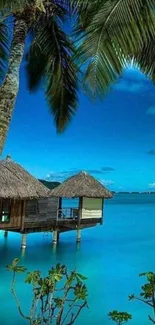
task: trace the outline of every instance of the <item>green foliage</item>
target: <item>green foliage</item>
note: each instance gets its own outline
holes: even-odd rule
[[[138,276],[143,277],[145,277],[147,281],[143,286],[142,284],[140,295],[139,297],[133,294],[129,296],[129,300],[135,300],[140,301],[148,305],[152,310],[154,315],[153,318],[150,315],[148,316],[150,321],[155,324],[155,273],[151,272],[144,272],[146,273],[142,273]]]
[[[17,305],[18,310],[21,316],[27,320],[30,325],[48,324],[63,325],[69,325],[74,324],[79,315],[83,308],[87,307],[87,290],[86,285],[82,282],[87,279],[82,275],[76,272],[77,271],[68,272],[66,266],[58,264],[54,267],[49,270],[47,276],[42,277],[41,272],[39,271],[28,272],[26,278],[24,282],[32,286],[32,290],[33,294],[30,311],[29,315],[24,315],[22,311],[21,304],[17,296],[15,284],[16,284],[16,273],[26,272],[26,269],[22,266],[18,265],[20,259],[14,259],[12,264],[7,266],[7,269],[13,273],[13,278],[12,282],[11,291],[13,295]]]
[[[6,18],[11,17],[12,21],[14,22],[20,19],[24,20],[28,27],[28,32],[31,36],[32,41],[26,55],[27,59],[27,66],[28,86],[31,91],[39,90],[37,89],[43,85],[50,112],[52,113],[56,127],[58,132],[62,132],[75,113],[78,106],[78,98],[77,94],[78,84],[77,72],[78,70],[73,58],[74,51],[73,41],[65,31],[65,25],[71,13],[71,8],[70,1],[56,0],[57,1],[36,0],[32,1],[28,0],[0,0],[0,18],[2,22],[0,26],[0,77],[3,77],[7,70],[4,66],[5,61],[7,60],[6,53],[9,37],[11,40],[12,26]],[[7,40],[5,33],[4,25],[10,34]],[[20,41],[20,36],[23,32],[19,30],[19,43]]]
[[[146,1],[140,0],[135,1],[127,0],[103,0],[87,1],[77,0],[79,1],[72,0],[73,3],[79,11],[79,19],[77,29],[77,34],[79,37],[79,44],[77,52],[77,56],[86,67],[85,72],[84,84],[85,88],[95,96],[101,96],[105,94],[111,84],[117,80],[127,63],[134,59],[136,64],[138,64],[143,71],[151,77],[153,76],[154,66],[154,51],[151,51],[151,47],[153,47],[155,35],[155,0],[150,0]]]
[[[26,268],[23,266],[18,265],[19,261],[19,259],[17,258],[15,259],[14,259],[11,265],[7,265],[7,269],[10,271],[14,272],[23,273],[26,271]]]
[[[154,44],[155,34],[155,0],[115,0],[65,0],[48,1],[42,0],[36,0],[33,2],[29,0],[0,0],[1,15],[4,23],[5,18],[11,15],[15,20],[21,16],[23,20],[28,18],[28,11],[33,12],[32,19],[29,20],[29,30],[32,36],[32,41],[27,54],[27,64],[28,86],[31,91],[37,90],[40,86],[44,85],[45,95],[58,132],[62,132],[68,124],[76,112],[78,105],[78,78],[79,66],[82,66],[83,85],[86,92],[93,97],[97,96],[102,97],[113,83],[117,81],[123,70],[132,59],[141,69],[148,76],[155,82],[155,48]],[[0,26],[0,75],[6,70],[3,67],[6,57],[7,40],[3,26]],[[73,37],[65,31],[65,23],[76,14],[76,20],[70,19],[70,28],[75,31]],[[76,51],[74,46],[76,40]]]
[[[144,272],[146,273],[142,273],[138,276],[143,277],[145,277],[147,282],[142,285],[140,295],[138,296],[131,294],[129,297],[129,301],[131,301],[136,300],[141,302],[144,303],[150,307],[153,313],[153,316],[149,315],[148,316],[149,320],[154,324],[155,324],[155,273],[151,272]],[[111,320],[115,322],[116,324],[120,325],[125,323],[129,321],[132,317],[131,315],[125,312],[118,312],[116,309],[108,314]]]
[[[131,314],[129,314],[126,312],[119,312],[116,310],[115,310],[111,312],[110,311],[108,315],[112,321],[113,321],[117,324],[120,325],[126,323],[130,320],[132,319],[132,318]]]
[[[77,94],[77,69],[75,64],[72,59],[74,52],[74,48],[70,39],[59,26],[55,18],[54,18],[39,28],[38,28],[34,42],[32,44],[28,57],[28,63],[29,85],[30,90],[35,90],[43,78],[46,97],[58,131],[59,132],[63,131],[65,126],[67,125],[76,111],[78,99]]]

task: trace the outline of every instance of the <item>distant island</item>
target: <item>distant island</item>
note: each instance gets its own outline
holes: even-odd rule
[[[46,181],[47,180],[38,179],[41,183],[49,189],[51,190],[58,186],[59,184],[60,186],[60,182]]]
[[[149,195],[155,194],[155,190],[154,192],[152,191],[139,192],[137,191],[127,192],[129,191],[120,191],[118,192],[114,191],[110,191],[114,194],[125,195],[133,194],[131,195],[147,194],[151,194]],[[62,183],[55,181],[48,181],[40,179],[38,179],[39,181],[49,189],[51,190],[55,188],[56,187]]]
[[[152,191],[138,192],[139,191],[127,192],[122,192],[124,191],[120,192],[114,192],[113,190],[113,194],[122,194],[120,195],[124,194],[123,195],[127,194],[127,195],[131,194],[135,195],[144,194],[155,194],[155,190],[154,192]]]

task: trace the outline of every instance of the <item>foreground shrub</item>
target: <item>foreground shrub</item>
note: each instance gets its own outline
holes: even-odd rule
[[[117,325],[121,325],[126,323],[133,318],[132,317],[132,316],[126,312],[119,312],[116,310],[115,310],[111,312],[110,311],[108,315],[112,321],[114,321]]]
[[[41,272],[39,271],[28,272],[26,276],[25,283],[32,285],[32,299],[29,314],[25,315],[22,310],[21,302],[18,298],[16,288],[16,277],[17,273],[25,273],[27,268],[19,265],[19,259],[15,258],[12,263],[13,264],[7,266],[7,269],[12,272],[13,277],[12,278],[11,291],[16,303],[19,312],[22,317],[27,320],[28,324],[33,325],[40,325],[44,324],[49,325],[53,324],[58,325],[69,325],[74,324],[83,309],[83,308],[87,307],[87,289],[84,283],[85,277],[75,271],[68,272],[66,266],[58,264],[54,267],[49,270],[47,276],[42,277]]]
[[[151,308],[152,313],[152,317],[149,313],[148,317],[151,323],[155,324],[155,273],[151,272],[145,272],[147,273],[142,273],[138,276],[142,277],[142,276],[146,278],[146,283],[143,284],[141,288],[141,291],[139,296],[136,296],[133,294],[129,296],[129,300],[136,300],[141,302],[147,305]],[[119,312],[116,310],[113,311],[108,314],[108,315],[112,321],[119,325],[123,324],[129,321],[132,317],[131,315],[125,312]]]

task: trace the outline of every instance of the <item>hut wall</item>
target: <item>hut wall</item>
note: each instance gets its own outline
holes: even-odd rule
[[[38,200],[31,200],[27,201],[26,207],[25,220],[25,224],[28,223],[35,223],[36,226],[38,224],[36,223],[45,222],[43,221],[50,222],[51,220],[55,220],[57,216],[58,202],[58,198],[54,198],[50,197],[52,198],[41,198]]]
[[[102,210],[103,208],[103,200],[101,199],[87,198],[83,198],[82,211],[82,219],[93,218],[93,219],[98,218],[96,219],[102,218],[103,214]]]
[[[13,229],[17,230],[21,228],[22,218],[22,201],[16,200],[2,200],[0,203],[0,229]],[[6,214],[4,213],[8,218],[8,221],[2,221],[3,217],[2,216],[2,211],[6,211]]]

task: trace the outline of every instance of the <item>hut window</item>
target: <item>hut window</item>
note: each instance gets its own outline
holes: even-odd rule
[[[6,201],[2,201],[0,205],[0,222],[5,223],[10,221],[10,215],[11,209],[11,205],[9,200],[4,200]]]

